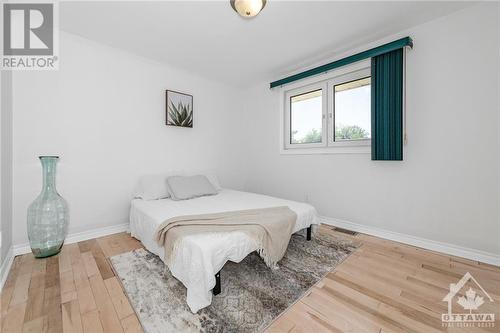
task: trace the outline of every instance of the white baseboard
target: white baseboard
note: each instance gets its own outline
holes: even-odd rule
[[[13,263],[14,258],[13,251],[13,247],[11,246],[5,258],[0,267],[0,291],[2,290],[7,278],[9,272]]]
[[[109,235],[122,232],[125,232],[129,230],[129,223],[116,225],[104,227],[86,231],[70,234],[66,237],[65,244],[69,244],[78,242]],[[15,245],[13,247],[13,252],[14,256],[30,253],[31,249],[28,242],[23,244]]]
[[[460,246],[448,243],[431,240],[405,234],[390,231],[374,227],[359,224],[343,220],[327,217],[319,217],[322,223],[362,233],[390,240],[430,250],[468,259],[490,264],[497,266],[500,266],[500,255],[479,250]]]

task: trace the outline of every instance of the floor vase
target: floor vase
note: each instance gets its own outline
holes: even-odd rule
[[[40,156],[40,160],[42,165],[43,179],[42,191],[29,207],[27,217],[27,226],[29,242],[33,255],[38,258],[48,257],[59,253],[63,245],[67,232],[69,220],[69,211],[67,201],[59,195],[56,189],[56,167],[58,160],[58,156]]]

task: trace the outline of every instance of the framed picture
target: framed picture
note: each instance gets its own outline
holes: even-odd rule
[[[193,96],[186,94],[170,90],[166,90],[166,125],[173,126],[186,127],[193,128]]]

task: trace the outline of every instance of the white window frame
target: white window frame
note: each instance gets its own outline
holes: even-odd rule
[[[312,78],[306,79],[299,82],[290,84],[280,91],[280,122],[281,126],[280,141],[280,154],[336,154],[340,153],[357,154],[369,154],[371,151],[371,140],[348,140],[337,142],[333,142],[334,126],[334,86],[343,83],[371,76],[370,65],[370,60],[365,60],[332,71],[328,73]],[[291,97],[319,89],[322,89],[322,127],[322,142],[309,144],[290,144],[290,126],[291,118],[290,101]]]

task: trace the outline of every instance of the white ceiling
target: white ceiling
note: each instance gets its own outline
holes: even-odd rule
[[[212,79],[239,86],[244,86],[278,76],[292,70],[315,62],[349,46],[357,45],[382,38],[423,22],[442,16],[471,4],[463,2],[393,2],[285,1],[269,0],[266,7],[256,18],[248,20],[239,17],[231,8],[228,1],[181,1],[123,2],[119,1],[105,2],[60,2],[60,25],[62,30],[76,34],[159,61],[173,65]]]

